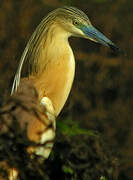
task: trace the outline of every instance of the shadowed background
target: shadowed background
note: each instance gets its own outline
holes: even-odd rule
[[[46,2],[43,0],[26,0],[20,1],[12,0],[1,0],[0,7],[0,87],[1,89],[0,94],[4,96],[9,95],[11,89],[11,85],[22,53],[30,36],[42,19],[47,13],[56,8],[65,5],[73,5],[84,11],[89,17],[93,25],[119,46],[126,51],[127,56],[119,55],[114,53],[109,49],[100,45],[84,39],[72,38],[70,39],[70,43],[74,52],[76,63],[76,75],[71,93],[62,113],[59,116],[58,121],[70,119],[79,123],[81,127],[88,129],[93,129],[99,131],[107,140],[112,147],[115,153],[119,155],[120,161],[120,179],[132,179],[133,175],[132,168],[133,170],[133,125],[132,121],[133,117],[133,77],[132,73],[133,63],[132,39],[133,25],[133,4],[132,0],[120,0],[116,1],[112,0],[72,0],[74,1],[66,0],[49,0]],[[0,103],[2,104],[2,98]]]

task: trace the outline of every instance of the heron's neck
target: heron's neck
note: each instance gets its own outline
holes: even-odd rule
[[[47,61],[47,63],[44,68],[42,72],[35,77],[34,83],[36,87],[38,90],[40,99],[45,96],[49,98],[52,102],[55,110],[55,114],[58,115],[63,107],[66,101],[68,96],[71,89],[72,84],[74,76],[75,68],[75,63],[73,53],[68,41],[69,34],[61,29],[62,28],[55,29],[54,27],[50,29],[48,33],[49,33],[46,41],[46,46],[44,47],[44,51],[42,51],[41,61],[42,63],[46,61]]]

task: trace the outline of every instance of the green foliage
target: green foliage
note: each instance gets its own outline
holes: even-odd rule
[[[63,167],[62,165],[62,169],[64,173],[69,174],[73,174],[73,172],[72,168],[69,167],[64,165]]]
[[[66,118],[64,121],[57,121],[57,127],[58,131],[60,131],[63,135],[68,137],[78,135],[80,134],[85,135],[85,134],[91,136],[97,136],[96,132],[95,132],[92,130],[88,130],[80,128],[78,122],[74,121],[73,121],[71,117]]]
[[[102,180],[107,180],[105,176],[103,176],[99,179]]]

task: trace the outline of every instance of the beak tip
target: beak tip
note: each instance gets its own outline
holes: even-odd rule
[[[108,44],[108,45],[112,51],[116,53],[117,51],[118,54],[122,54],[122,55],[126,56],[126,55],[125,51],[120,48],[114,44],[112,43],[113,44]]]

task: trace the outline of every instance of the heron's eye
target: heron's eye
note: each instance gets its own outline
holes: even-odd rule
[[[78,24],[79,26],[79,21],[75,19],[73,21],[73,25],[77,26]]]

